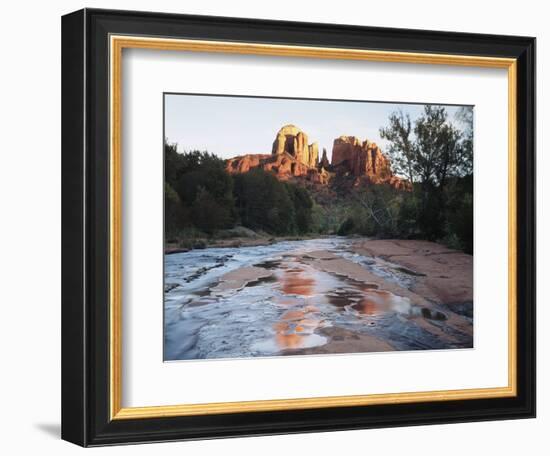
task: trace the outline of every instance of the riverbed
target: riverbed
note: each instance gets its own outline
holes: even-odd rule
[[[411,254],[406,266],[377,252],[369,251],[370,241],[374,249],[377,241],[335,237],[297,241],[284,241],[265,246],[229,248],[212,248],[165,255],[164,356],[165,361],[201,359],[263,357],[268,356],[471,348],[473,344],[473,315],[448,305],[432,293],[428,275],[411,267]],[[409,241],[399,241],[406,248]],[[448,275],[449,283],[457,283]]]

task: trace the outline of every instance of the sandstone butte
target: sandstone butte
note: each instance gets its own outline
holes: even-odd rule
[[[343,173],[359,180],[374,184],[388,184],[395,188],[406,190],[410,188],[410,184],[392,173],[390,161],[376,144],[367,140],[363,141],[354,136],[341,136],[334,140],[331,163],[329,164],[325,148],[320,161],[318,145],[315,141],[310,144],[307,134],[297,127],[291,124],[283,126],[277,133],[273,145],[271,154],[250,154],[235,157],[227,160],[226,169],[230,174],[244,173],[255,168],[261,168],[266,171],[274,173],[280,180],[287,180],[295,178],[301,178],[316,184],[328,184],[332,173]]]

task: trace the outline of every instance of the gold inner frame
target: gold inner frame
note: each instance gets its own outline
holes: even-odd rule
[[[516,246],[517,236],[517,150],[516,131],[517,109],[517,59],[476,56],[433,54],[266,44],[159,38],[111,35],[110,41],[110,261],[110,419],[128,419],[185,416],[229,413],[355,406],[420,402],[511,397],[517,395],[517,340],[516,329],[517,307],[517,250]],[[495,68],[507,69],[508,73],[508,327],[508,385],[504,387],[361,395],[267,400],[162,406],[132,407],[122,407],[121,399],[122,395],[122,261],[121,248],[122,222],[121,137],[122,51],[129,48],[171,51],[183,51],[280,56],[325,59],[354,60]]]

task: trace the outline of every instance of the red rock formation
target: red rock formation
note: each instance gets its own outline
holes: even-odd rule
[[[381,151],[377,145],[366,140],[362,142],[355,136],[342,136],[334,140],[332,155],[332,162],[330,165],[324,148],[320,164],[317,143],[308,144],[308,138],[306,134],[294,125],[286,125],[279,130],[274,142],[271,154],[253,154],[240,156],[227,160],[226,169],[230,174],[244,173],[256,167],[273,173],[281,180],[287,180],[293,178],[302,178],[313,183],[324,185],[328,184],[330,179],[329,171],[344,172],[349,174],[355,178],[354,186],[361,183],[372,184],[379,184],[386,183],[397,189],[410,190],[410,183],[392,174],[389,160]]]
[[[327,149],[323,148],[323,153],[322,158],[319,164],[320,168],[327,170],[329,168],[330,164],[330,163],[327,156],[326,150]]]
[[[271,172],[276,175],[279,180],[287,180],[294,177],[303,177],[310,181],[324,184],[328,182],[328,173],[319,171],[315,168],[311,168],[287,153],[284,152],[280,154],[253,154],[235,157],[226,161],[226,170],[231,174],[243,173],[255,168],[260,168],[267,172]]]
[[[309,158],[309,160],[308,165],[313,168],[318,166],[318,159],[319,153],[318,148],[318,144],[319,143],[315,142],[308,146]]]
[[[325,185],[329,183],[329,174],[324,168],[320,168],[320,170],[310,168],[308,171],[308,180],[314,183]]]
[[[370,183],[378,184],[385,183],[389,184],[395,188],[406,189],[410,187],[409,183],[398,177],[393,175],[389,159],[383,154],[381,150],[376,144],[366,140],[362,143],[356,136],[341,136],[334,140],[332,155],[332,167],[337,170],[339,169],[349,173],[356,177],[361,178],[366,177]]]
[[[318,162],[318,147],[317,143],[308,144],[308,135],[295,126],[290,124],[282,127],[278,132],[273,144],[272,153],[274,155],[280,155],[286,153],[293,157],[303,164],[310,167],[316,167]]]
[[[272,157],[271,155],[267,154],[247,154],[249,155],[239,156],[226,160],[226,171],[232,174],[245,173],[252,169],[259,167],[264,161]]]

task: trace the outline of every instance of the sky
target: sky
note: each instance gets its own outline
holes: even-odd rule
[[[317,142],[319,146],[319,154],[325,147],[330,161],[334,139],[342,135],[356,136],[363,141],[367,139],[378,144],[384,150],[387,143],[380,138],[379,128],[388,125],[388,118],[391,113],[399,109],[409,113],[412,121],[423,112],[424,104],[397,104],[391,103],[336,101],[202,95],[165,94],[165,136],[170,143],[177,143],[179,152],[194,150],[208,151],[222,158],[227,158],[247,154],[271,153],[273,142],[279,129],[286,124],[294,124],[308,135],[309,143]],[[453,122],[459,106],[446,106],[449,118]]]

